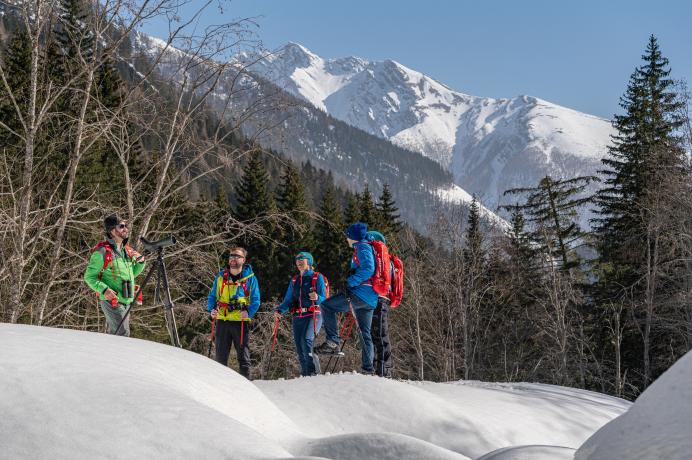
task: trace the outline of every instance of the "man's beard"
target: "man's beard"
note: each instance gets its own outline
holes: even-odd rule
[[[232,269],[238,269],[242,268],[242,263],[235,261],[233,261],[229,263],[229,267]]]

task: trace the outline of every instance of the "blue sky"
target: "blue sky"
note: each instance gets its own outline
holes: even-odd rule
[[[682,78],[692,85],[692,2],[680,0],[643,1],[639,0],[581,0],[577,1],[511,0],[445,0],[421,2],[402,0],[234,0],[223,3],[223,13],[215,6],[203,19],[204,24],[216,24],[239,17],[255,17],[258,23],[257,34],[265,46],[274,49],[290,41],[298,42],[327,59],[353,55],[372,60],[392,59],[432,77],[458,91],[484,97],[510,97],[527,94],[585,112],[608,118],[619,111],[618,101],[634,68],[639,65],[650,33],[657,36],[665,56],[670,59],[674,78]],[[152,25],[144,30],[159,36],[165,35],[165,29]],[[189,9],[179,12],[183,18],[189,13]]]

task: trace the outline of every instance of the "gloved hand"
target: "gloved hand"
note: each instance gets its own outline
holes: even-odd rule
[[[246,321],[250,318],[249,317],[247,310],[241,310],[240,316],[242,321]]]

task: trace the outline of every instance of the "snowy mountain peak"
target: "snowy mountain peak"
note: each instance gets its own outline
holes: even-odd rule
[[[502,193],[509,188],[535,185],[543,176],[565,177],[580,174],[594,174],[607,150],[613,130],[608,120],[569,109],[529,95],[498,99],[473,96],[456,91],[428,76],[393,60],[373,61],[352,57],[331,60],[319,57],[300,44],[290,43],[270,59],[259,62],[254,71],[275,82],[293,94],[349,124],[410,150],[416,151],[436,161],[454,173],[456,183],[468,192],[476,194],[491,209],[501,202]]]
[[[297,67],[308,67],[317,61],[321,61],[320,57],[313,53],[305,47],[297,43],[289,42],[282,50],[280,55],[282,59],[292,63]]]

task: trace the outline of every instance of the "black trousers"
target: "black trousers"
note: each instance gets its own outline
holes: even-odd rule
[[[389,313],[389,300],[384,298],[380,297],[376,308],[373,314],[371,330],[372,338],[375,350],[374,359],[374,371],[379,376],[391,378],[393,364],[392,361],[391,346],[389,338],[388,311]]]
[[[237,359],[239,363],[239,373],[249,379],[251,361],[250,356],[249,342],[250,338],[250,327],[249,322],[245,322],[243,326],[243,343],[241,344],[241,321],[229,321],[217,320],[215,332],[216,336],[215,344],[216,354],[216,361],[227,366],[231,347],[234,346],[237,354]]]

